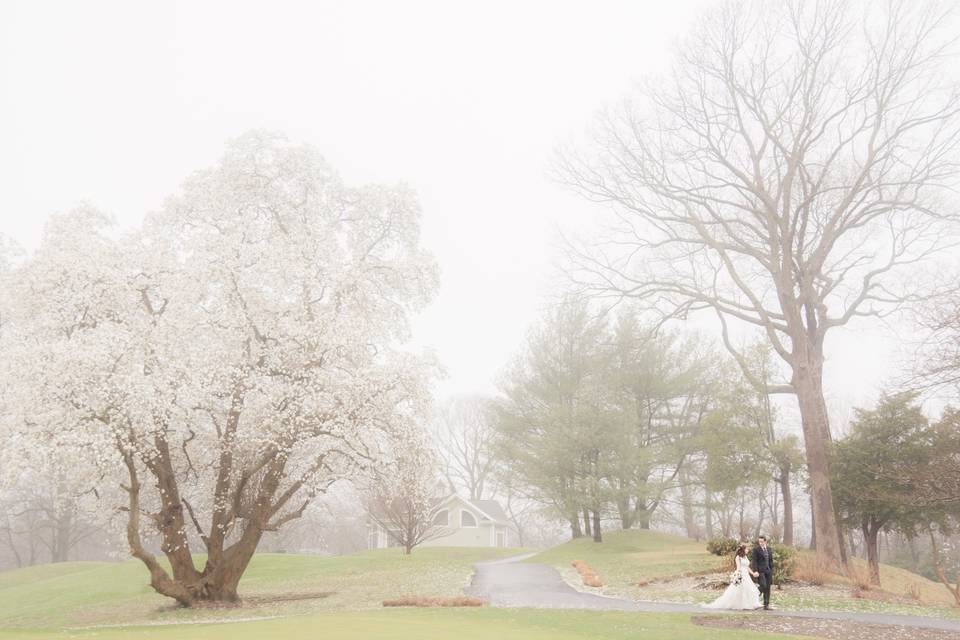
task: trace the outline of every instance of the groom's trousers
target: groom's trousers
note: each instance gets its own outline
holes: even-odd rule
[[[772,579],[772,573],[760,571],[758,577],[758,587],[763,596],[763,606],[768,608],[770,600],[770,595]]]

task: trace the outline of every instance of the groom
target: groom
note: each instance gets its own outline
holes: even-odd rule
[[[773,563],[772,552],[767,543],[766,537],[762,535],[758,537],[758,544],[752,549],[753,562],[756,569],[755,577],[758,577],[758,585],[760,590],[763,595],[763,609],[770,610],[770,593],[773,569]]]

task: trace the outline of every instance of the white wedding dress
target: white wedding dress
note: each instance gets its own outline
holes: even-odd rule
[[[749,567],[749,560],[745,557],[735,556],[736,566],[734,576],[741,575],[740,584],[731,583],[720,597],[711,603],[702,605],[707,608],[716,609],[751,610],[762,607],[761,595],[759,590],[752,580]]]

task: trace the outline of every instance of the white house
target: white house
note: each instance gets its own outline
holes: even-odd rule
[[[452,494],[438,505],[434,521],[444,531],[442,535],[423,542],[420,546],[493,547],[511,547],[510,523],[506,514],[498,502],[494,500],[468,500]],[[368,549],[376,549],[399,545],[383,526],[371,520],[368,524]]]

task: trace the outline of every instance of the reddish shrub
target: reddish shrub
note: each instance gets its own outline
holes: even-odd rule
[[[597,577],[593,570],[584,562],[580,560],[575,560],[571,563],[573,567],[575,567],[580,575],[584,585],[592,587],[602,587],[602,582]]]

